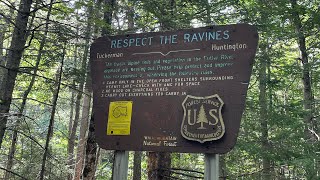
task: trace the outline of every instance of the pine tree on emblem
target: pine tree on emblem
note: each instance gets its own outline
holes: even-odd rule
[[[203,123],[208,123],[208,120],[206,116],[205,110],[203,105],[201,105],[199,113],[197,118],[197,122],[195,123],[201,123],[201,126],[197,129],[206,129],[203,125]]]

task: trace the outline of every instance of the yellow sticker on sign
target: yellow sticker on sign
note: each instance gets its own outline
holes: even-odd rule
[[[107,135],[130,135],[131,120],[132,114],[132,106],[133,102],[131,101],[117,101],[113,102],[110,102],[107,129]]]

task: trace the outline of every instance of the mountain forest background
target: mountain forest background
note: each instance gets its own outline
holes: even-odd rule
[[[111,179],[115,152],[100,149],[95,142],[93,118],[91,116],[92,93],[89,66],[89,48],[94,39],[101,36],[173,30],[205,26],[244,23],[255,25],[259,33],[259,45],[248,91],[245,111],[243,115],[237,144],[231,152],[220,156],[220,179],[280,180],[293,179],[320,180],[320,37],[320,0],[164,0],[0,0],[0,179]],[[204,154],[139,152],[130,152],[128,179],[203,179],[204,165]]]

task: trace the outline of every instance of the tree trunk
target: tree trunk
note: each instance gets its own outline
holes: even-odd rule
[[[210,26],[211,25],[215,25],[216,23],[212,20],[211,11],[211,3],[212,2],[208,1],[206,3],[206,15],[205,22],[206,20],[206,25]]]
[[[10,48],[8,51],[6,69],[7,67],[7,72],[4,76],[0,94],[0,149],[4,135],[9,114],[10,105],[12,100],[12,95],[18,70],[24,49],[27,37],[27,26],[32,0],[20,0],[19,10],[15,21],[15,25],[12,37]]]
[[[77,127],[74,125],[78,126],[79,117],[80,111],[80,106],[82,95],[83,87],[81,87],[81,82],[78,89],[79,90],[77,95],[75,98],[76,81],[77,80],[73,79],[72,86],[73,89],[71,89],[72,93],[71,102],[71,107],[69,123],[68,134],[68,142],[67,153],[68,157],[67,164],[69,169],[68,176],[68,180],[72,180],[73,176],[74,162],[75,162],[74,158],[75,137]],[[74,68],[77,69],[78,50],[78,46],[76,45],[75,44],[74,59]],[[76,33],[78,37],[78,34],[79,28],[77,27]],[[74,110],[75,111],[75,115],[73,118]],[[83,61],[82,63],[82,67],[84,65]],[[75,107],[74,109],[74,105],[75,103]],[[76,100],[73,99],[76,98]],[[78,38],[77,41],[78,43]]]
[[[88,135],[87,142],[86,151],[85,166],[83,172],[83,179],[88,180],[94,180],[95,176],[96,167],[97,163],[96,164],[97,158],[97,151],[98,147],[96,142],[95,139],[95,131],[93,113],[91,116],[90,122]]]
[[[129,0],[129,3],[128,3],[126,15],[128,20],[128,28],[129,32],[135,33],[134,32],[134,4],[135,2],[131,0]]]
[[[300,58],[302,63],[303,70],[302,74],[303,90],[304,94],[303,103],[305,112],[304,116],[305,130],[305,137],[307,141],[309,141],[313,142],[315,137],[313,135],[310,130],[314,130],[315,122],[313,121],[312,104],[313,101],[311,85],[310,70],[310,66],[308,58],[308,54],[306,48],[306,38],[303,32],[303,30],[301,20],[299,16],[298,10],[299,8],[296,0],[291,0],[291,4],[293,9],[292,14],[292,16],[297,38],[297,42],[299,47],[300,54]]]
[[[268,45],[267,43],[261,43],[262,45],[261,49],[263,50],[263,54],[261,58],[260,58],[259,79],[259,110],[261,130],[261,142],[263,151],[262,160],[262,179],[265,180],[270,180],[271,178],[271,163],[267,155],[269,153],[270,149],[268,139],[268,115],[267,96],[266,91],[267,93],[267,76],[266,72],[267,68],[267,61],[268,57],[267,53]]]
[[[0,33],[0,92],[4,90],[2,88],[5,86],[2,86],[3,82],[3,78],[6,73],[6,69],[4,68],[6,63],[4,54],[2,53],[4,53],[3,48],[4,50],[4,41],[7,28],[7,24],[9,23],[6,23],[3,25],[0,24],[0,30],[1,28]],[[0,22],[2,21],[2,17],[0,17]]]
[[[50,21],[49,22],[52,8],[53,0],[51,0],[49,5],[46,19],[46,23],[43,37],[41,40],[37,56],[36,63],[34,67],[31,80],[27,89],[24,91],[21,105],[20,106],[18,118],[15,124],[15,128],[17,128],[20,126],[22,115],[24,111],[29,93],[31,92],[33,85],[34,85],[40,62],[42,56],[46,41],[48,32],[48,28]],[[14,130],[13,133],[11,142],[11,146],[9,152],[6,169],[11,170],[13,164],[13,160],[16,148],[16,143],[18,139],[18,134],[17,130]],[[5,175],[5,179],[10,179],[10,173],[6,173]],[[31,21],[32,23],[33,21],[35,16],[34,15]],[[36,5],[37,7],[38,2],[38,0]]]
[[[47,135],[46,139],[46,143],[44,148],[44,152],[43,154],[41,170],[40,172],[39,179],[42,180],[44,179],[45,171],[46,160],[49,153],[49,146],[51,138],[53,135],[53,131],[54,123],[55,117],[54,119],[57,104],[59,92],[60,92],[60,88],[62,76],[63,67],[64,61],[65,51],[66,45],[64,45],[63,48],[63,56],[61,62],[60,68],[58,72],[57,71],[56,82],[54,86],[55,88],[53,98],[52,108],[50,118]]]
[[[97,156],[97,151],[98,147],[96,142],[95,139],[95,128],[94,124],[93,111],[90,119],[88,135],[88,136],[86,144],[86,153],[85,164],[83,174],[83,178],[87,180],[93,180],[95,176]],[[86,80],[85,89],[86,97],[84,98],[88,98],[88,113],[87,115],[89,116],[90,103],[91,99],[92,91],[92,84],[90,68],[90,61],[87,67],[87,69],[88,75],[87,73]]]
[[[302,74],[303,92],[303,96],[304,118],[303,116],[304,124],[304,134],[306,142],[312,144],[318,141],[316,131],[317,133],[317,127],[316,129],[317,124],[316,120],[313,119],[313,115],[314,111],[312,106],[314,99],[312,95],[312,89],[310,73],[311,69],[311,66],[309,62],[307,49],[306,46],[306,37],[304,34],[303,29],[302,22],[299,15],[299,5],[297,4],[297,0],[291,0],[292,10],[292,14],[293,24],[295,28],[297,42],[299,47],[300,55],[299,59],[301,59],[302,67]],[[314,159],[314,163],[310,164],[309,166],[305,167],[306,175],[306,179],[312,179],[319,176],[317,173],[318,169],[317,159]],[[306,154],[310,154],[309,149],[306,149]]]
[[[90,93],[86,87],[85,89],[85,93],[83,103],[83,107],[82,114],[80,131],[78,144],[77,149],[77,154],[75,166],[75,170],[74,177],[73,179],[78,180],[81,178],[85,153],[86,142],[86,138],[88,126],[88,122],[90,111],[90,106],[91,98]]]
[[[5,56],[3,54],[4,44],[3,46],[4,42],[5,34],[7,28],[6,25],[8,23],[6,23],[3,25],[0,24],[0,30],[1,28],[0,33],[0,88],[4,87],[1,85],[3,80],[3,76],[5,75],[6,69],[4,68],[5,66]],[[0,22],[2,21],[2,17],[0,15]],[[1,88],[0,91],[2,90]]]
[[[73,79],[72,88],[69,89],[71,92],[70,110],[69,120],[68,131],[68,136],[69,138],[72,130],[72,127],[74,119],[74,111],[75,107],[74,109],[75,99],[75,90],[73,89],[76,89],[75,81]]]
[[[71,98],[70,107],[71,111],[70,112],[70,116],[68,130],[68,137],[70,137],[72,130],[74,118],[74,112],[75,114],[74,109],[75,111],[74,105],[75,103],[76,81],[77,80],[73,79],[72,84],[72,88],[70,88],[71,94]],[[78,46],[76,45],[75,44],[74,59],[74,68],[77,69],[78,50]],[[78,35],[78,27],[77,29],[77,37]],[[78,43],[78,40],[77,41]]]
[[[88,83],[92,83],[88,81],[88,74],[86,74],[86,84],[84,92],[83,106],[82,113],[80,131],[78,144],[77,148],[77,152],[73,179],[75,180],[79,180],[81,177],[83,166],[85,149],[86,145],[86,137],[88,126],[88,121],[90,112],[91,92],[90,88],[88,84]],[[88,59],[89,51],[89,47],[91,36],[92,27],[92,23],[93,7],[89,5],[88,10],[88,15],[86,31],[86,35],[85,40],[86,38],[86,44],[83,57],[83,61],[87,61]],[[89,67],[88,63],[85,68],[88,72]]]
[[[136,180],[141,180],[141,162],[142,152],[140,151],[135,151],[134,154],[133,170],[133,179]]]
[[[104,0],[104,8],[105,6],[104,11],[104,22],[105,22],[107,26],[106,27],[105,25],[102,29],[101,35],[104,36],[106,36],[110,34],[109,32],[110,32],[108,25],[109,26],[111,26],[112,21],[112,17],[113,11],[116,1],[117,0]]]
[[[79,121],[80,115],[80,111],[81,101],[83,92],[83,82],[81,82],[79,87],[78,90],[79,90],[76,97],[75,108],[75,116],[73,122],[71,126],[71,131],[69,132],[68,145],[67,149],[68,157],[68,161],[67,163],[69,167],[69,169],[74,169],[74,150],[76,137],[76,133]],[[68,178],[69,180],[72,179],[72,173],[69,173]]]
[[[0,27],[2,31],[0,33],[0,92],[3,92],[5,87],[1,85],[3,84],[3,78],[5,75],[7,71],[8,70],[4,68],[6,64],[5,57],[3,54],[3,50],[4,46],[3,47],[5,37],[5,33],[8,27],[9,22],[6,21],[6,23]],[[12,141],[11,146],[9,150],[8,158],[6,166],[6,169],[9,170],[5,172],[5,176],[4,177],[5,179],[9,179],[11,174],[11,171],[10,173],[13,164],[13,160],[15,149],[16,151],[15,145],[16,145],[17,133],[18,132],[14,131],[12,137]],[[10,10],[10,14],[11,16],[14,12],[12,7]],[[18,120],[19,122],[19,117]],[[0,18],[1,20],[1,16]]]
[[[227,179],[228,175],[228,171],[225,158],[227,156],[224,154],[220,155],[219,156],[219,165],[220,163],[219,167],[220,165],[219,170],[219,177],[222,177],[222,179]]]
[[[78,90],[78,92],[76,98],[75,117],[73,122],[72,125],[71,131],[69,132],[68,147],[67,149],[68,153],[68,165],[70,169],[74,169],[74,151],[76,136],[76,134],[79,122],[80,114],[80,108],[82,96],[83,94],[84,82],[83,79],[80,83]],[[82,67],[81,65],[83,72],[86,68],[87,64],[87,54],[84,58],[83,56],[82,65]],[[71,175],[70,173],[68,178],[72,179],[72,173]],[[87,46],[84,48],[88,48]]]
[[[76,116],[77,115],[74,116],[74,111],[76,111],[74,107],[75,101],[75,92],[74,90],[70,88],[71,92],[70,113],[69,123],[68,130],[68,141],[67,154],[68,158],[67,161],[67,165],[69,170],[68,175],[68,180],[71,180],[72,178],[72,173],[69,173],[73,170],[74,166],[73,167],[74,159],[74,144],[72,147],[69,142],[70,141],[70,137],[72,133],[73,123]],[[75,82],[73,79],[73,82],[72,87],[75,88],[76,88]],[[71,151],[71,149],[73,146],[73,151]],[[80,112],[75,112],[76,115],[77,113],[80,114],[78,113]]]
[[[169,180],[170,178],[170,171],[167,171],[170,169],[171,165],[171,153],[165,152],[148,152],[148,160],[147,164],[148,174],[148,179],[157,180]]]
[[[8,19],[2,20],[2,18],[4,17],[0,16],[0,22],[3,21],[5,22],[2,24],[0,24],[0,95],[1,97],[1,92],[5,92],[4,91],[5,86],[1,85],[3,84],[4,77],[7,72],[7,69],[5,68],[6,64],[6,56],[4,55],[6,51],[3,51],[5,47],[4,48],[4,43],[6,35],[6,31],[8,30],[10,26],[10,22],[14,13],[14,9],[12,8],[11,8],[8,16],[9,20]],[[15,7],[15,3],[13,3],[12,6]]]
[[[72,152],[69,144],[70,138],[72,131],[73,124],[74,118],[74,113],[75,95],[75,90],[70,88],[71,92],[70,113],[69,123],[68,130],[68,140],[67,155],[68,157],[67,162],[68,170],[69,168],[68,175],[68,180],[72,180],[72,176],[73,174],[71,173],[74,168],[73,163],[74,165],[74,145],[71,147],[73,147],[73,151]],[[75,88],[76,88],[75,84],[75,80],[73,80],[72,87]]]

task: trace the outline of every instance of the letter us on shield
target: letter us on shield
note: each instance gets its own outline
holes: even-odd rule
[[[188,94],[182,103],[182,105],[184,112],[183,118],[181,126],[181,132],[182,136],[188,140],[197,141],[203,143],[209,141],[213,141],[222,138],[225,133],[225,126],[223,120],[221,111],[224,104],[223,100],[219,97],[218,93],[210,96],[200,97],[189,95]]]

